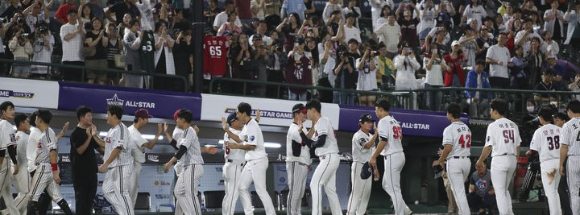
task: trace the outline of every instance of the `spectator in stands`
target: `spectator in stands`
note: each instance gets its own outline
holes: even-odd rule
[[[252,36],[251,54],[254,61],[255,67],[254,75],[257,80],[264,81],[268,81],[267,66],[271,65],[271,61],[269,55],[267,47],[263,44],[261,36],[257,34]],[[255,92],[257,96],[262,97],[266,97],[266,85],[259,85],[255,87]],[[301,50],[304,52],[304,45]],[[308,66],[311,67],[311,64]]]
[[[97,0],[89,0],[89,2],[85,4],[89,6],[91,10],[91,13],[93,17],[98,17],[102,20],[104,21],[106,17],[105,18],[105,13],[101,4],[101,1]]]
[[[508,67],[510,71],[510,84],[511,88],[516,89],[530,89],[528,82],[529,77],[526,73],[524,69],[525,69],[527,65],[527,61],[523,56],[523,48],[520,46],[516,46],[514,49],[514,56],[509,60]]]
[[[270,47],[269,57],[271,61],[271,65],[268,68],[268,75],[267,79],[269,82],[284,83],[284,74],[286,66],[288,56],[286,54],[283,50],[283,46],[282,43],[275,43]],[[267,96],[270,98],[281,98],[281,93],[283,92],[278,92],[278,88],[276,86],[270,85],[267,91]],[[282,89],[279,90],[282,91]]]
[[[568,59],[574,60],[575,63],[580,62],[578,52],[580,50],[575,47],[580,47],[580,29],[575,28],[580,28],[578,25],[580,22],[580,3],[569,3],[568,8],[565,14],[564,13],[564,18],[567,23],[567,32],[565,40],[563,43],[566,49],[566,53],[568,53]]]
[[[539,38],[533,37],[531,40],[531,46],[530,50],[526,56],[527,66],[525,70],[528,74],[529,80],[529,85],[530,87],[534,86],[541,81],[541,76],[543,67],[545,63],[544,56],[541,52],[540,46],[541,42]]]
[[[388,22],[387,21],[389,14],[391,14],[392,10],[390,6],[385,4],[381,10],[380,15],[377,19],[373,19],[373,25],[374,23],[373,31],[375,31],[382,25]],[[374,1],[376,0],[371,0]]]
[[[564,16],[564,12],[560,10],[558,10],[559,5],[558,1],[554,0],[551,4],[551,8],[550,9],[545,11],[544,14],[544,28],[543,30],[549,33],[555,41],[560,42],[561,42],[564,37],[564,23],[565,21]],[[556,54],[558,53],[553,53]]]
[[[71,9],[76,10],[78,9],[76,5],[75,4],[75,0],[66,0],[66,3],[60,5],[55,15],[56,20],[62,25],[64,25],[67,23],[69,23],[68,17],[68,13]]]
[[[79,13],[79,18],[80,22],[84,25],[86,23],[91,23],[92,21],[92,14],[90,6],[83,3],[85,2],[81,1],[82,2],[79,8],[78,15]]]
[[[106,15],[107,19],[111,22],[115,22],[116,19],[117,24],[121,23],[125,14],[129,13],[134,20],[139,20],[138,18],[140,14],[139,10],[138,9],[135,4],[136,0],[125,0],[122,2],[116,3],[107,10]],[[114,13],[116,18],[115,21],[112,17],[113,12]],[[73,1],[75,0],[71,0],[69,1]]]
[[[574,81],[568,85],[568,88],[570,91],[577,92],[577,93],[580,92],[580,73],[576,73],[575,78],[574,76]],[[580,99],[580,94],[573,95],[574,99]]]
[[[214,22],[217,15],[218,14],[221,12],[221,9],[217,7],[218,3],[218,1],[216,0],[209,0],[209,2],[208,7],[204,8],[204,18],[206,21],[206,26],[212,26]]]
[[[417,27],[420,22],[418,18],[413,18],[413,10],[417,14],[419,14],[419,11],[414,3],[410,3],[407,10],[406,8],[403,13],[403,17],[400,17],[398,11],[403,7],[399,7],[396,13],[397,15],[397,22],[400,26],[401,30],[401,41],[409,44],[411,48],[412,48],[417,52],[420,44],[417,31]]]
[[[304,4],[304,0],[284,0],[283,5],[282,3],[280,14],[281,18],[285,18],[289,17],[293,13],[297,14],[300,19],[303,20],[306,18],[305,15],[306,5]]]
[[[367,46],[362,57],[357,59],[356,60],[355,64],[358,75],[357,87],[356,90],[361,91],[378,91],[377,80],[377,69],[378,63],[373,53],[372,52],[371,47]],[[361,93],[358,97],[360,106],[365,106],[370,107],[374,106],[376,99],[376,94],[367,94]]]
[[[536,91],[557,91],[557,89],[555,83],[554,85],[552,81],[554,74],[554,70],[551,68],[545,68],[543,72],[542,77],[542,81],[536,84],[533,90]],[[556,101],[556,98],[549,94],[534,94],[534,101],[538,102],[547,103],[549,104],[550,101]]]
[[[331,17],[327,20],[326,25],[329,32],[334,36],[343,35],[344,31],[341,31],[340,28],[344,27],[344,23],[345,21],[342,16],[340,11],[334,11],[333,13],[332,11]],[[340,36],[341,38],[343,37],[341,36]]]
[[[284,34],[284,49],[287,53],[288,52],[293,49],[293,45],[297,35],[300,30],[300,19],[298,14],[296,13],[291,13],[288,18],[284,18],[284,20],[276,27],[276,31],[281,32]]]
[[[424,42],[424,41],[431,29],[435,27],[436,23],[435,19],[439,11],[435,6],[433,0],[426,0],[424,5],[420,6],[420,11],[419,15],[420,21],[418,28],[417,26],[417,30],[419,37],[419,39],[422,46]]]
[[[378,46],[378,55],[376,55],[377,67],[377,78],[378,84],[380,89],[390,89],[395,83],[395,79],[394,75],[395,71],[395,66],[391,59],[387,57],[387,52],[385,44],[381,42]]]
[[[250,5],[251,13],[253,17],[259,19],[257,20],[263,21],[265,18],[266,4],[266,0],[251,0]]]
[[[304,19],[306,19],[310,18],[314,16],[316,16],[316,9],[314,5],[314,1],[312,0],[303,0],[304,4],[306,8],[304,11]]]
[[[424,68],[426,71],[425,89],[430,89],[439,88],[444,86],[443,77],[444,72],[449,69],[439,49],[437,44],[432,44],[430,50],[424,54],[423,62]],[[439,110],[438,104],[441,104],[442,96],[441,92],[429,92],[428,90],[426,97],[426,105],[428,109],[433,110]]]
[[[93,84],[105,85],[107,82],[107,73],[97,70],[102,69],[108,69],[107,54],[105,48],[107,44],[103,38],[105,37],[105,31],[103,23],[101,19],[95,16],[91,21],[92,26],[91,30],[86,32],[85,36],[86,38],[84,42],[86,47],[93,47],[97,50],[94,55],[85,57],[85,66],[96,70],[89,70],[87,75],[88,79],[88,83]]]
[[[234,0],[234,5],[241,21],[243,26],[246,27],[251,25],[252,20],[251,1],[252,0]]]
[[[319,80],[319,86],[330,87],[335,87],[336,75],[334,72],[334,68],[336,63],[337,54],[337,50],[333,43],[332,38],[330,34],[326,34],[323,39],[319,46],[320,58],[319,57],[321,68],[321,77]],[[333,101],[333,91],[319,91],[319,96],[320,100],[325,102],[332,103]]]
[[[402,35],[401,27],[395,21],[395,17],[393,13],[389,14],[387,19],[387,23],[380,26],[375,32],[379,38],[379,41],[385,43],[387,51],[387,58],[393,58],[397,55],[398,51],[398,46],[400,39]]]
[[[493,34],[488,30],[491,29],[486,26],[488,25],[483,25],[480,29],[480,30],[479,36],[476,41],[477,43],[478,51],[476,51],[476,54],[475,59],[477,60],[481,60],[479,59],[485,60],[487,52],[490,46],[494,45],[493,38]],[[487,21],[484,23],[488,23]]]
[[[483,16],[485,17],[494,18],[496,17],[497,8],[496,5],[495,0],[481,0],[482,5],[486,11],[487,16]]]
[[[34,52],[33,54],[32,61],[37,62],[48,63],[52,63],[52,54],[54,49],[55,41],[54,37],[48,29],[48,24],[42,20],[37,26],[34,35],[33,48]],[[43,79],[45,79],[47,74],[49,73],[49,67],[42,65],[31,65],[31,74],[36,77]]]
[[[396,68],[395,85],[395,90],[412,90],[417,88],[417,83],[415,75],[415,72],[421,68],[421,66],[417,60],[414,52],[412,48],[406,43],[401,43],[401,54],[395,57],[393,61]]]
[[[267,27],[267,23],[264,21],[260,21],[257,28],[256,29],[256,34],[254,35],[260,35],[262,43],[262,45],[264,45],[269,49],[273,42],[272,38],[271,38],[266,35]],[[253,40],[253,34],[252,37],[249,38],[249,41],[254,41]],[[253,45],[252,42],[250,42],[250,45]]]
[[[42,22],[48,23],[50,14],[49,10],[52,6],[55,0],[51,0],[46,6],[43,6],[44,1],[40,1],[36,0],[34,4],[32,4],[21,13],[26,17],[26,22],[30,28],[30,31],[32,34],[37,27],[37,24],[39,24]]]
[[[303,38],[298,38],[295,45],[293,50],[288,54],[288,62],[286,66],[285,73],[286,83],[295,84],[308,85],[312,86],[312,75],[311,70],[312,60],[311,62],[312,57],[309,52],[304,52],[304,46],[305,42]],[[289,100],[307,101],[307,88],[295,88],[289,87]]]
[[[543,43],[541,45],[541,52],[546,56],[558,56],[560,48],[558,43],[561,43],[561,41],[557,41],[553,40],[551,33],[548,31],[544,31],[542,34],[542,35],[544,39]]]
[[[473,67],[475,63],[476,57],[476,53],[480,51],[481,48],[478,46],[477,41],[477,35],[474,30],[470,26],[466,26],[464,29],[464,35],[460,37],[459,42],[462,45],[465,57],[466,57],[466,61],[465,61],[463,66],[468,67]]]
[[[223,36],[224,32],[236,32],[241,33],[242,31],[241,27],[237,26],[235,23],[235,22],[238,18],[237,13],[234,11],[232,11],[228,16],[228,22],[223,23],[221,27],[219,29],[217,33],[217,36]]]
[[[436,44],[438,48],[441,52],[441,55],[443,55],[447,54],[451,52],[450,48],[445,42],[445,37],[447,34],[447,33],[444,28],[440,28],[440,29],[435,35],[434,40],[426,40],[426,42],[424,46],[424,50],[431,50],[431,47],[429,47],[433,44]]]
[[[546,63],[545,67],[553,70],[554,71],[551,82],[552,81],[553,82],[555,89],[559,90],[567,86],[570,81],[571,77],[568,72],[564,70],[563,66],[559,65],[557,60],[555,56],[551,55],[552,56],[546,56]]]
[[[67,65],[80,66],[84,66],[83,59],[81,55],[81,50],[83,42],[84,33],[83,30],[83,26],[78,19],[77,12],[76,8],[72,8],[68,10],[67,18],[68,22],[61,27],[60,32],[60,36],[62,43],[63,54],[62,59],[62,64]],[[77,69],[66,68],[62,68],[61,71],[64,81],[82,81],[81,70]]]
[[[317,86],[318,80],[320,76],[320,63],[319,59],[320,57],[318,49],[318,45],[315,38],[311,37],[306,37],[305,40],[305,51],[310,53],[312,59],[311,60],[312,82],[313,86]],[[318,92],[316,90],[314,90],[310,92],[314,95]]]
[[[486,92],[466,90],[465,93],[467,97],[467,103],[470,109],[470,116],[475,117],[485,117],[489,116],[489,101],[491,101],[492,97],[491,93],[486,93]],[[490,84],[488,80],[488,74],[484,71],[485,65],[485,60],[478,60],[474,68],[468,73],[466,81],[465,89],[487,89],[491,88]]]
[[[490,70],[489,79],[490,83],[493,88],[505,88],[509,86],[508,63],[510,59],[510,54],[509,50],[505,46],[507,39],[507,35],[504,33],[500,33],[498,37],[498,43],[490,47],[487,52],[486,57],[486,63],[490,64]]]
[[[540,39],[540,44],[542,43],[541,38],[539,34],[535,32],[534,32],[532,23],[531,19],[525,19],[523,25],[523,30],[520,30],[516,35],[514,39],[515,43],[515,45],[519,45],[523,47],[524,49],[524,56],[528,56],[528,52],[530,51],[531,47],[531,42],[532,38],[536,37],[536,38]]]
[[[470,2],[472,3],[466,7],[463,13],[463,20],[466,20],[473,19],[477,20],[477,30],[483,23],[483,17],[487,17],[488,15],[486,11],[482,5],[480,0],[475,0]]]
[[[491,213],[495,205],[495,193],[491,179],[490,171],[487,168],[485,163],[475,166],[477,171],[473,172],[470,178],[469,193],[467,197],[470,208],[475,210],[479,213]]]
[[[358,27],[356,28],[360,29],[359,21],[359,17],[360,19],[362,15],[360,8],[357,5],[357,0],[348,0],[348,4],[342,9],[342,14],[347,20],[347,15],[349,14],[354,15],[355,20],[353,26]],[[360,40],[359,43],[361,42]]]
[[[535,5],[533,0],[525,0],[525,1],[522,6],[522,15],[528,17],[533,13],[537,13],[538,11],[537,7]]]
[[[141,41],[143,37],[144,33],[139,31],[140,27],[140,24],[138,20],[132,20],[129,25],[130,26],[129,30],[131,30],[125,34],[123,40],[123,44],[125,52],[126,71],[138,72],[142,72],[140,59],[139,54],[139,49],[141,46]],[[131,74],[125,74],[123,78],[125,88],[126,87],[143,88],[144,81],[143,76]]]
[[[120,38],[119,31],[116,27],[114,23],[108,23],[107,25],[105,37],[102,38],[105,44],[105,50],[107,54],[107,64],[109,69],[124,69],[125,65],[121,65],[119,61],[117,64],[115,58],[119,58],[117,59],[120,60],[125,57],[120,54],[123,49],[122,39]],[[112,80],[116,84],[119,78],[117,74],[108,73],[108,79]]]
[[[191,22],[188,21],[184,16],[185,16],[185,12],[184,11],[179,9],[175,9],[174,11],[174,15],[170,25],[168,27],[173,30],[178,29],[181,31],[184,31],[191,30]]]
[[[190,58],[192,58],[194,49],[192,41],[191,30],[183,31],[178,32],[173,48],[173,59],[175,66],[175,74],[182,77],[186,78],[186,80],[189,80],[189,75],[192,74],[192,65],[190,62]]]
[[[386,23],[386,19],[387,19],[386,15],[390,13],[392,8],[393,8],[394,4],[393,0],[369,0],[369,3],[371,7],[371,14],[373,31],[377,29],[381,24]],[[382,22],[379,22],[379,19],[382,19]],[[388,11],[385,10],[388,9]]]
[[[356,14],[352,13],[350,13],[345,16],[346,18],[346,24],[341,28],[343,31],[344,39],[344,43],[349,43],[347,42],[351,40],[349,39],[356,39],[359,44],[362,42],[361,37],[361,33],[359,29],[355,26],[356,16]]]
[[[10,41],[8,46],[13,54],[14,56],[14,60],[19,61],[30,61],[30,56],[33,52],[32,46],[29,40],[30,39],[29,35],[25,32],[23,27],[22,27],[16,31],[16,33]],[[12,66],[12,76],[17,77],[28,78],[30,73],[30,64],[14,63]]]
[[[20,1],[18,0],[10,0],[9,2],[5,2],[11,5],[7,6],[5,10],[0,14],[0,18],[6,19],[11,22],[14,20],[12,20],[16,11],[25,9],[20,5]]]
[[[334,69],[334,73],[336,76],[334,88],[343,89],[349,89],[353,90],[356,89],[356,84],[357,78],[355,62],[360,56],[358,53],[358,43],[355,39],[351,39],[348,43],[348,46],[346,50],[339,50],[337,56],[337,61],[336,65]],[[340,104],[355,105],[355,94],[339,91],[334,91],[334,103]]]
[[[562,88],[569,83],[574,81],[574,77],[575,75],[580,73],[580,69],[576,65],[569,61],[562,59],[557,59],[555,63],[556,64],[552,66],[553,62],[549,59],[547,61],[550,66],[555,68],[560,66],[560,70],[564,72],[561,73],[561,80],[562,84],[560,87]],[[556,81],[558,81],[557,79],[560,77],[556,76]]]
[[[322,18],[324,22],[328,25],[332,20],[330,20],[331,16],[332,16],[334,11],[342,11],[342,7],[339,3],[338,0],[329,0],[326,4],[322,14]],[[343,18],[341,13],[338,14]]]
[[[154,55],[155,65],[155,73],[169,75],[175,75],[176,73],[174,61],[173,50],[175,43],[174,39],[169,35],[169,31],[167,27],[167,23],[162,21],[155,23],[155,31],[154,35],[155,43],[155,51]],[[153,88],[156,89],[171,90],[175,88],[173,85],[174,78],[162,77],[156,77],[153,83]]]
[[[460,44],[458,40],[452,42],[451,47],[451,53],[444,56],[444,58],[449,68],[444,74],[444,87],[450,87],[452,86],[457,87],[461,87],[465,85],[465,73],[463,69],[463,65],[466,59],[466,54],[465,56],[463,52],[463,48]]]

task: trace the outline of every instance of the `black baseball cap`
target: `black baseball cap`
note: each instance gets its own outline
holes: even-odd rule
[[[235,121],[236,120],[237,120],[236,114],[237,113],[233,112],[229,114],[227,118],[227,121],[225,122],[229,123],[227,124],[231,126],[231,123]]]
[[[294,105],[292,109],[292,113],[302,112],[302,113],[306,114],[307,111],[304,105],[305,104],[299,103],[295,105]]]
[[[373,117],[369,114],[365,114],[361,115],[359,119],[359,123],[370,122],[374,122],[377,120],[373,119]]]
[[[368,162],[365,162],[362,167],[361,174],[360,172],[360,177],[363,179],[367,179],[371,176],[372,176],[373,171]]]

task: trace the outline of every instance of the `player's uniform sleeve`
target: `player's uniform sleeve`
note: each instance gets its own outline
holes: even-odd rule
[[[58,147],[56,135],[54,131],[55,130],[53,130],[49,128],[47,135],[48,135],[47,137],[48,143],[47,141],[47,146],[49,150],[57,150],[57,145]]]
[[[495,144],[495,140],[492,136],[492,134],[494,130],[493,126],[489,125],[491,126],[488,126],[486,133],[485,147],[489,146],[493,146]]]
[[[245,145],[252,145],[256,146],[258,145],[257,136],[257,129],[254,127],[258,125],[257,124],[255,125],[253,124],[247,129],[246,140],[244,144]]]
[[[444,129],[442,143],[443,146],[448,145],[452,145],[452,147],[454,143],[453,138],[453,131],[449,127]]]
[[[540,152],[541,148],[541,142],[542,140],[541,135],[542,137],[540,129],[539,129],[534,132],[532,139],[530,143],[530,149],[535,151]]]
[[[116,129],[113,132],[112,136],[111,134],[111,140],[112,148],[118,148],[125,149],[126,145],[125,145],[123,136],[128,134],[123,134],[121,129]]]
[[[364,148],[364,145],[368,142],[366,138],[365,138],[361,135],[358,133],[353,134],[352,143],[356,148],[357,149],[362,152],[369,150]]]
[[[378,129],[380,141],[383,141],[388,142],[389,132],[389,127],[388,123],[386,123],[382,120],[380,120],[378,125]]]
[[[178,144],[180,147],[183,146],[187,148],[188,149],[192,146],[191,143],[196,139],[196,135],[192,128],[188,128],[188,129],[184,131],[183,136],[180,140],[179,144]]]
[[[315,126],[318,134],[318,136],[327,135],[328,135],[329,131],[329,129],[328,127],[330,126],[328,122],[325,118],[323,118],[317,122]]]
[[[141,134],[140,136],[138,132],[133,132],[135,133],[131,133],[130,138],[131,136],[131,140],[130,143],[134,143],[136,146],[140,148],[143,147],[144,144],[148,142],[148,141],[143,138]]]
[[[2,132],[1,133],[0,146],[0,150],[2,150],[6,148],[7,146],[14,145],[16,144],[16,140],[15,133],[13,130],[13,129],[9,123],[7,123],[1,128],[0,128]]]
[[[566,123],[561,130],[561,135],[560,139],[561,139],[560,143],[564,145],[569,145],[570,141],[570,134],[571,134],[570,130],[570,126],[568,126],[568,123]]]

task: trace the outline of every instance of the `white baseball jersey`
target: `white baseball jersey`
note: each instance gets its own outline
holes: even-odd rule
[[[197,135],[194,129],[191,126],[184,130],[181,138],[177,143],[177,147],[185,146],[187,148],[187,152],[180,158],[178,162],[182,165],[199,164],[203,164],[204,162],[201,153],[199,140]]]
[[[364,163],[370,160],[371,157],[375,150],[375,148],[374,143],[371,148],[367,149],[364,148],[364,145],[369,141],[370,141],[373,135],[369,133],[367,134],[366,134],[360,130],[359,130],[353,135],[352,142],[352,150],[353,162],[357,162]]]
[[[447,158],[450,158],[456,156],[470,156],[471,138],[471,132],[468,126],[463,123],[464,122],[458,121],[460,122],[454,122],[449,125],[445,129],[443,133],[443,139],[442,146],[448,145],[452,145],[452,150],[449,154]]]
[[[128,146],[129,151],[130,149],[131,155],[134,159],[135,162],[144,163],[145,161],[145,150],[143,146],[143,145],[148,142],[148,141],[143,138],[141,132],[133,125],[132,125],[128,128],[130,136],[130,140]]]
[[[31,126],[29,138],[26,149],[26,157],[28,162],[28,166],[27,168],[28,172],[31,172],[36,170],[35,159],[36,152],[38,143],[38,141],[40,138],[41,132],[38,128]]]
[[[401,142],[403,137],[402,133],[402,129],[397,120],[393,117],[389,115],[382,118],[379,122],[378,126],[379,137],[381,141],[387,140],[387,144],[381,153],[382,156],[398,153],[403,151],[402,143]]]
[[[485,147],[492,145],[492,157],[496,156],[509,155],[518,156],[517,146],[520,146],[521,140],[519,131],[518,127],[515,123],[510,120],[506,118],[501,118],[488,125],[486,136],[486,140]]]
[[[225,161],[230,160],[234,161],[235,162],[240,162],[240,163],[245,161],[245,150],[239,149],[232,149],[228,147],[226,143],[229,142],[236,142],[234,139],[230,138],[228,134],[226,132],[224,135],[224,145],[223,145],[225,153],[224,152],[224,157]],[[240,136],[238,135],[242,132],[240,130],[232,129],[234,128],[229,128],[230,131],[234,134]]]
[[[261,129],[255,119],[251,119],[244,127],[240,135],[240,139],[244,140],[244,145],[253,145],[257,147],[253,150],[248,150],[245,155],[246,161],[249,161],[267,157],[267,153],[265,151],[263,135]]]
[[[6,149],[7,146],[14,145],[16,144],[15,131],[15,130],[12,124],[6,120],[1,120],[0,123],[0,150]]]
[[[104,161],[108,160],[113,150],[117,148],[122,148],[116,159],[111,162],[108,167],[110,169],[114,167],[121,166],[129,165],[133,163],[133,159],[129,150],[128,149],[128,145],[130,141],[130,134],[128,129],[123,123],[119,123],[119,124],[115,126],[109,130],[105,139],[106,144],[105,151],[103,159]]]
[[[304,144],[301,148],[300,156],[297,157],[293,155],[292,145],[292,141],[295,141],[302,144],[303,142],[302,137],[301,137],[299,132],[298,131],[299,126],[297,124],[293,123],[289,126],[289,128],[286,139],[286,155],[287,153],[286,160],[288,162],[292,162],[297,161],[305,164],[309,164],[311,163],[310,154],[310,148]],[[303,127],[302,131],[306,134],[307,132],[306,128]]]
[[[339,152],[337,144],[337,140],[335,135],[334,130],[330,121],[327,117],[322,117],[316,122],[315,127],[315,133],[312,139],[313,141],[317,141],[320,136],[322,135],[326,135],[326,140],[324,146],[315,148],[315,152],[316,156],[320,156],[328,154],[338,153]]]
[[[19,166],[21,166],[26,165],[28,161],[26,156],[27,150],[27,146],[29,138],[29,135],[22,131],[18,131],[16,134],[17,152],[17,161]],[[19,171],[23,171],[25,170],[21,170]]]
[[[579,156],[580,154],[580,122],[580,118],[572,118],[572,119],[563,125],[562,131],[561,144],[568,145],[568,156]]]
[[[37,141],[37,148],[35,156],[35,164],[38,163],[38,164],[43,163],[50,163],[50,159],[49,154],[51,150],[57,150],[57,142],[55,133],[50,129],[48,129],[44,131],[37,137],[41,137]]]
[[[548,124],[543,126],[535,131],[530,145],[530,149],[538,152],[540,156],[540,161],[542,162],[554,159],[559,159],[560,157],[561,136],[561,132],[560,127],[556,126],[552,124]]]

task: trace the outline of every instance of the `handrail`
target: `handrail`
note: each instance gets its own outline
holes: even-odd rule
[[[119,74],[126,74],[146,76],[163,77],[175,79],[179,79],[182,81],[184,88],[184,92],[188,92],[188,88],[189,89],[187,80],[185,77],[174,75],[161,74],[148,72],[144,70],[136,71],[128,71],[120,69],[100,68],[95,68],[83,66],[73,65],[60,64],[56,63],[49,63],[30,61],[3,59],[0,58],[0,63],[11,63],[16,64],[35,65],[46,66],[48,67],[76,69],[82,70],[82,80],[84,80],[86,76],[85,73],[89,70],[108,73],[113,73],[117,74],[117,77],[120,77]],[[153,83],[155,79],[151,79],[151,86]]]

